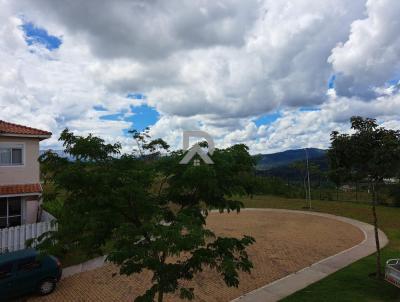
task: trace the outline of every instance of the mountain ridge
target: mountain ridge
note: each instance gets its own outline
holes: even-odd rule
[[[256,166],[257,170],[269,170],[290,165],[291,163],[299,161],[306,161],[306,156],[305,149],[290,149],[284,151],[266,154],[260,154],[254,155],[257,162]],[[327,150],[316,148],[306,148],[308,153],[308,157],[310,161],[316,159],[325,158]],[[62,150],[50,150],[62,157],[66,157],[70,160],[73,160],[73,157],[69,156]],[[48,150],[40,149],[40,155],[46,152]]]
[[[315,148],[305,148],[303,149],[291,149],[279,152],[267,154],[259,154],[255,155],[257,162],[257,166],[256,166],[258,170],[268,170],[282,166],[286,166],[294,162],[301,161],[306,161],[306,149],[307,151],[309,160],[326,157],[327,150],[323,149]]]

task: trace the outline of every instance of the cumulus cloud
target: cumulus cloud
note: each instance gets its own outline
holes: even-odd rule
[[[356,20],[352,23],[351,32],[348,38],[344,43],[340,43],[332,50],[332,54],[328,60],[333,66],[335,72],[340,73],[337,84],[338,93],[348,96],[352,96],[356,95],[368,98],[372,98],[376,96],[374,88],[384,85],[387,81],[400,78],[400,39],[398,32],[400,25],[399,12],[400,14],[400,2],[396,0],[379,0],[381,1],[368,0],[366,6],[366,18]]]
[[[336,43],[347,38],[350,26],[354,19],[362,16],[364,0],[356,0],[349,3],[343,0],[331,2],[305,0],[299,1],[196,1],[192,2],[170,1],[87,1],[79,5],[74,1],[58,2],[42,0],[27,3],[37,20],[50,19],[52,24],[56,23],[70,34],[84,38],[93,54],[103,59],[97,68],[93,70],[108,89],[125,93],[139,90],[147,95],[150,103],[161,112],[172,115],[187,116],[198,114],[214,114],[219,117],[243,117],[271,111],[280,106],[293,106],[319,104],[323,102],[328,79],[332,71],[327,59]]]
[[[52,139],[45,141],[46,145],[58,145],[57,136],[63,128],[68,127],[75,131],[82,133],[90,132],[103,135],[107,138],[122,137],[122,130],[130,125],[123,121],[100,121],[101,112],[93,111],[93,106],[101,103],[111,111],[126,107],[130,100],[119,95],[111,93],[93,81],[89,71],[87,65],[95,64],[88,50],[81,46],[77,45],[66,36],[63,42],[63,47],[55,51],[50,51],[42,45],[38,44],[27,45],[21,26],[23,22],[21,18],[12,13],[10,9],[1,9],[2,21],[0,29],[0,119],[16,122],[50,130],[55,134]],[[7,8],[4,2],[2,7]]]
[[[134,114],[132,107],[144,104],[155,108],[160,114],[158,122],[151,129],[154,135],[165,139],[175,147],[180,145],[181,130],[199,129],[207,131],[216,138],[218,145],[224,146],[234,143],[247,143],[253,152],[263,152],[308,146],[327,147],[332,129],[347,129],[350,115],[359,114],[376,118],[381,123],[395,128],[400,118],[394,113],[400,110],[398,79],[400,75],[399,56],[399,39],[396,34],[400,7],[396,0],[369,1],[363,0],[314,1],[309,0],[275,1],[270,0],[230,1],[225,0],[171,1],[150,0],[80,1],[52,1],[48,0],[20,1],[0,0],[0,53],[0,118],[47,128],[58,134],[63,127],[68,126],[79,133],[93,132],[112,141],[120,140],[129,148],[130,140],[123,132],[134,126],[127,118]],[[38,44],[27,45],[21,24],[28,21],[47,30],[50,34],[63,38],[61,47],[52,51]],[[259,126],[255,121],[259,116],[279,111],[280,115],[276,121]],[[336,75],[334,89],[328,89],[328,82],[332,75]],[[103,120],[102,115],[118,114],[121,118]],[[127,97],[131,93],[144,94],[145,98],[135,99]],[[311,106],[315,111],[304,111]],[[58,144],[54,139],[47,144]]]
[[[247,31],[252,28],[252,24],[257,17],[259,1],[255,0],[249,0],[245,2],[241,0],[197,1],[128,0],[108,1],[107,0],[65,1],[39,0],[34,3],[26,1],[23,6],[29,5],[35,14],[49,18],[55,23],[62,23],[70,32],[83,35],[96,55],[108,58],[134,57],[144,59],[151,59],[164,58],[173,52],[196,48],[211,47],[217,45],[239,46],[244,43],[244,37]]]

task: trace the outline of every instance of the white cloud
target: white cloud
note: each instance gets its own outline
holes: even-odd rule
[[[148,104],[160,111],[160,119],[151,130],[153,134],[164,138],[174,146],[180,146],[181,131],[195,128],[209,131],[221,146],[242,142],[249,144],[253,152],[266,152],[305,146],[326,147],[329,142],[329,132],[334,129],[348,129],[348,118],[355,114],[378,118],[379,122],[392,127],[399,125],[397,113],[400,109],[398,85],[389,86],[387,82],[400,75],[399,57],[398,18],[400,6],[395,0],[370,1],[360,0],[317,1],[309,0],[277,1],[268,0],[234,1],[199,0],[194,2],[126,0],[111,1],[71,1],[57,2],[48,0],[22,1],[0,0],[0,87],[0,118],[52,130],[56,136],[46,144],[55,145],[58,132],[66,126],[81,134],[93,132],[112,141],[123,141],[128,151],[131,141],[122,132],[132,125],[124,120],[109,121],[100,119],[101,115],[125,112],[125,116],[132,115],[130,105]],[[45,28],[53,35],[62,36],[63,45],[53,52],[39,45],[27,46],[20,26],[22,15],[24,19]],[[269,125],[255,126],[255,118],[279,110],[282,116]],[[328,80],[333,74],[337,74],[336,91],[327,92]],[[144,93],[148,98],[135,101],[126,97],[128,93]],[[303,111],[299,109],[310,105],[319,111]],[[103,112],[94,110],[94,105],[108,109]]]
[[[328,79],[333,70],[326,60],[336,43],[347,38],[351,23],[354,19],[362,16],[364,0],[347,1],[343,0],[332,2],[304,0],[300,1],[200,1],[184,4],[180,1],[86,1],[83,5],[71,0],[58,5],[53,1],[43,0],[36,2],[26,2],[31,14],[38,23],[61,26],[67,34],[86,43],[93,54],[99,58],[99,64],[93,70],[94,76],[110,90],[125,93],[138,90],[148,95],[150,104],[156,106],[159,111],[172,115],[189,116],[197,114],[213,114],[225,117],[244,117],[270,111],[280,106],[295,106],[323,103]]]
[[[351,32],[347,40],[339,44],[332,50],[332,54],[328,60],[332,63],[334,70],[342,75],[339,79],[337,86],[340,93],[347,96],[352,96],[357,95],[365,97],[374,97],[374,88],[384,85],[387,81],[400,78],[400,37],[398,33],[400,26],[400,1],[396,0],[368,0],[366,6],[367,18],[353,21],[351,28]]]
[[[24,34],[20,27],[23,21],[10,11],[10,9],[1,10],[3,22],[0,27],[0,119],[29,125],[40,128],[51,130],[54,134],[52,138],[43,142],[44,145],[53,146],[58,146],[57,138],[60,131],[66,127],[79,133],[96,133],[112,140],[123,139],[122,130],[131,126],[125,121],[104,121],[99,119],[100,115],[107,113],[94,111],[93,106],[101,104],[113,112],[127,107],[133,101],[108,91],[93,80],[90,70],[98,61],[94,59],[84,45],[78,45],[66,35],[63,40],[63,45],[60,49],[51,52],[39,44],[29,46],[25,43]],[[4,8],[9,8],[5,3],[1,3]]]
[[[205,0],[186,1],[172,0],[167,1],[157,0],[120,0],[116,1],[98,0],[87,0],[83,2],[75,0],[58,2],[50,0],[39,0],[35,1],[23,1],[20,7],[24,10],[28,6],[32,15],[47,23],[51,22],[64,25],[70,34],[79,34],[87,40],[93,53],[103,58],[131,58],[150,59],[165,58],[172,53],[178,51],[197,48],[212,47],[216,44],[223,45],[240,45],[244,43],[244,36],[257,18],[259,1],[255,0],[221,0],[217,1]]]

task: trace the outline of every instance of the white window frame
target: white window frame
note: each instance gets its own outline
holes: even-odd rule
[[[16,217],[20,217],[20,224],[18,225],[22,225],[24,222],[24,208],[25,204],[24,203],[24,199],[20,196],[12,196],[10,197],[1,197],[1,199],[6,199],[7,206],[6,204],[7,211],[6,216],[0,216],[0,218],[6,218],[7,226],[4,228],[8,228],[9,226],[9,219],[12,218]],[[21,210],[19,215],[9,215],[9,198],[14,198],[17,197],[20,199],[20,206]]]
[[[6,142],[1,142],[0,145],[0,149],[22,149],[22,163],[20,164],[13,164],[12,161],[12,150],[11,153],[11,163],[9,164],[4,164],[0,163],[0,167],[24,167],[25,165],[25,159],[26,151],[25,153],[26,147],[25,143],[21,142],[10,143]]]

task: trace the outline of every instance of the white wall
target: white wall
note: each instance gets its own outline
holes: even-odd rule
[[[30,224],[35,223],[37,222],[37,218],[39,206],[39,202],[37,197],[35,198],[26,198],[25,201],[26,205],[25,224]]]
[[[0,166],[0,185],[21,184],[28,184],[39,183],[39,164],[38,160],[39,154],[39,139],[20,138],[2,137],[0,135],[0,143],[4,143],[19,144],[21,143],[25,145],[24,156],[24,165],[20,166]]]

